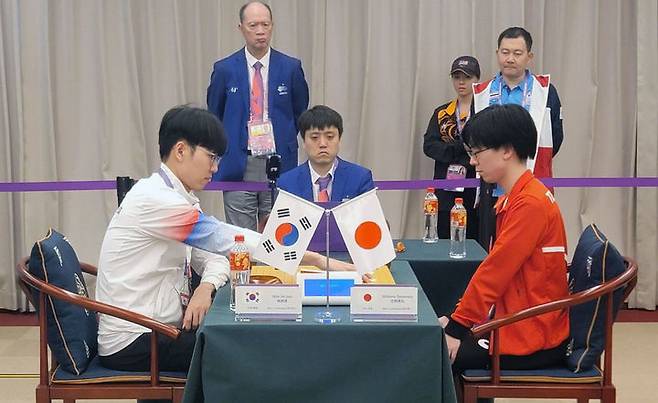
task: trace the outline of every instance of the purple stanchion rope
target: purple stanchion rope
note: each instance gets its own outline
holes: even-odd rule
[[[62,181],[40,182],[0,182],[0,193],[13,192],[73,191],[106,190],[116,190],[116,180],[103,180],[101,181]],[[658,177],[607,177],[605,178],[545,178],[541,179],[543,183],[550,187],[606,188],[635,187],[658,187]],[[428,187],[441,188],[450,188],[461,187],[470,188],[479,186],[479,179],[471,179],[447,180],[415,180],[393,181],[374,181],[379,190],[405,190],[424,189]],[[266,182],[210,182],[204,190],[241,191],[265,191],[269,189]]]

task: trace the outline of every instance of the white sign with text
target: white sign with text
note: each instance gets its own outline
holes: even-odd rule
[[[402,322],[413,321],[417,321],[418,311],[418,290],[416,286],[394,285],[365,285],[356,285],[351,288],[351,298],[350,311],[352,320],[356,322],[379,321],[398,321]]]
[[[293,320],[300,321],[302,316],[302,296],[300,287],[295,284],[276,285],[256,284],[237,285],[235,290],[236,314],[236,320],[240,321],[263,320]]]

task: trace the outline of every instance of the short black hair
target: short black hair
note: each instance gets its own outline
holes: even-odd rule
[[[533,42],[531,34],[525,29],[521,27],[510,27],[502,31],[498,38],[497,44],[499,49],[501,43],[504,38],[508,38],[511,39],[521,37],[524,39],[528,53],[531,51]]]
[[[244,19],[244,14],[245,10],[250,4],[255,3],[259,3],[265,6],[267,9],[269,13],[271,21],[273,19],[272,12],[272,11],[269,5],[261,1],[249,1],[241,6],[239,10],[239,17],[240,23],[243,23]]]
[[[184,140],[192,147],[199,145],[220,156],[226,151],[227,141],[222,124],[216,116],[207,110],[187,105],[182,105],[173,108],[166,112],[161,121],[159,132],[159,149],[161,161],[165,161],[174,145],[180,140]]]
[[[469,119],[462,133],[463,141],[471,148],[487,148],[498,149],[505,146],[509,146],[513,148],[520,160],[526,160],[535,156],[537,144],[537,130],[531,116],[527,110],[521,106],[514,104],[505,104],[503,105],[492,105],[479,112]]]
[[[342,137],[343,127],[343,121],[341,115],[330,107],[323,105],[316,105],[301,114],[298,119],[298,128],[303,139],[305,138],[305,131],[315,128],[322,130],[333,126],[338,129],[339,137]]]

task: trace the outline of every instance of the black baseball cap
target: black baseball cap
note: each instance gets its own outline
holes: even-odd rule
[[[480,67],[477,59],[471,56],[461,56],[453,61],[452,66],[450,71],[450,75],[454,74],[455,72],[460,71],[470,77],[474,76],[478,78],[480,77]]]

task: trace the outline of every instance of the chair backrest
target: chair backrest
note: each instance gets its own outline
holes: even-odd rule
[[[84,371],[97,352],[97,333],[98,327],[95,312],[48,296],[46,299],[45,312],[39,312],[39,315],[47,314],[47,322],[48,344],[54,356],[64,369],[77,375]],[[29,272],[45,282],[59,288],[78,295],[88,296],[87,289],[78,259],[71,245],[63,235],[54,230],[50,229],[44,238],[36,242],[32,250],[29,261]],[[38,311],[40,307],[38,303],[40,290],[35,288],[32,292],[32,301]]]
[[[117,203],[117,205],[121,205],[121,203],[125,196],[132,187],[136,181],[128,176],[117,176],[116,179]]]
[[[158,359],[158,337],[165,336],[174,339],[180,335],[180,331],[174,326],[162,323],[140,314],[119,307],[96,301],[78,291],[80,284],[86,289],[79,269],[87,274],[95,276],[98,270],[95,266],[81,262],[77,265],[78,269],[72,271],[78,274],[80,282],[74,279],[75,288],[72,292],[55,284],[52,269],[46,262],[47,279],[38,277],[27,267],[37,261],[31,257],[24,257],[17,263],[16,268],[20,286],[33,304],[39,311],[39,383],[36,387],[36,402],[48,402],[54,399],[69,401],[77,399],[171,399],[175,402],[182,402],[183,388],[179,382],[186,377],[182,373],[165,373],[166,379],[177,383],[173,384],[161,382]],[[60,304],[70,305],[71,309],[83,310],[86,316],[95,316],[94,312],[110,315],[151,329],[151,355],[150,372],[136,373],[110,370],[102,367],[96,358],[89,361],[86,371],[81,374],[72,375],[62,368],[68,357],[55,354],[55,348],[51,348],[53,352],[53,360],[49,362],[48,345],[52,346],[51,333],[53,326],[48,324],[51,313],[62,313],[57,307]],[[64,237],[51,230],[47,237],[37,243],[44,251],[44,239],[57,239],[57,245],[45,244],[57,247],[57,251],[51,247],[50,262],[57,267],[77,267],[64,262],[72,260],[75,255]],[[62,334],[69,334],[67,325],[62,325]],[[76,361],[77,370],[82,370],[80,363]],[[96,342],[95,332],[92,341]],[[65,339],[70,345],[70,338]],[[42,315],[45,311],[50,315]]]
[[[626,268],[624,258],[595,225],[591,223],[582,233],[575,251],[573,259],[569,269],[569,282],[571,294],[576,293],[604,283],[622,274]],[[577,372],[585,371],[591,368],[598,360],[605,347],[605,321],[607,296],[602,296],[596,299],[571,307],[569,315],[570,319],[570,333],[571,339],[567,355],[567,365],[572,371]],[[613,295],[613,319],[622,301],[624,289],[618,289]]]

